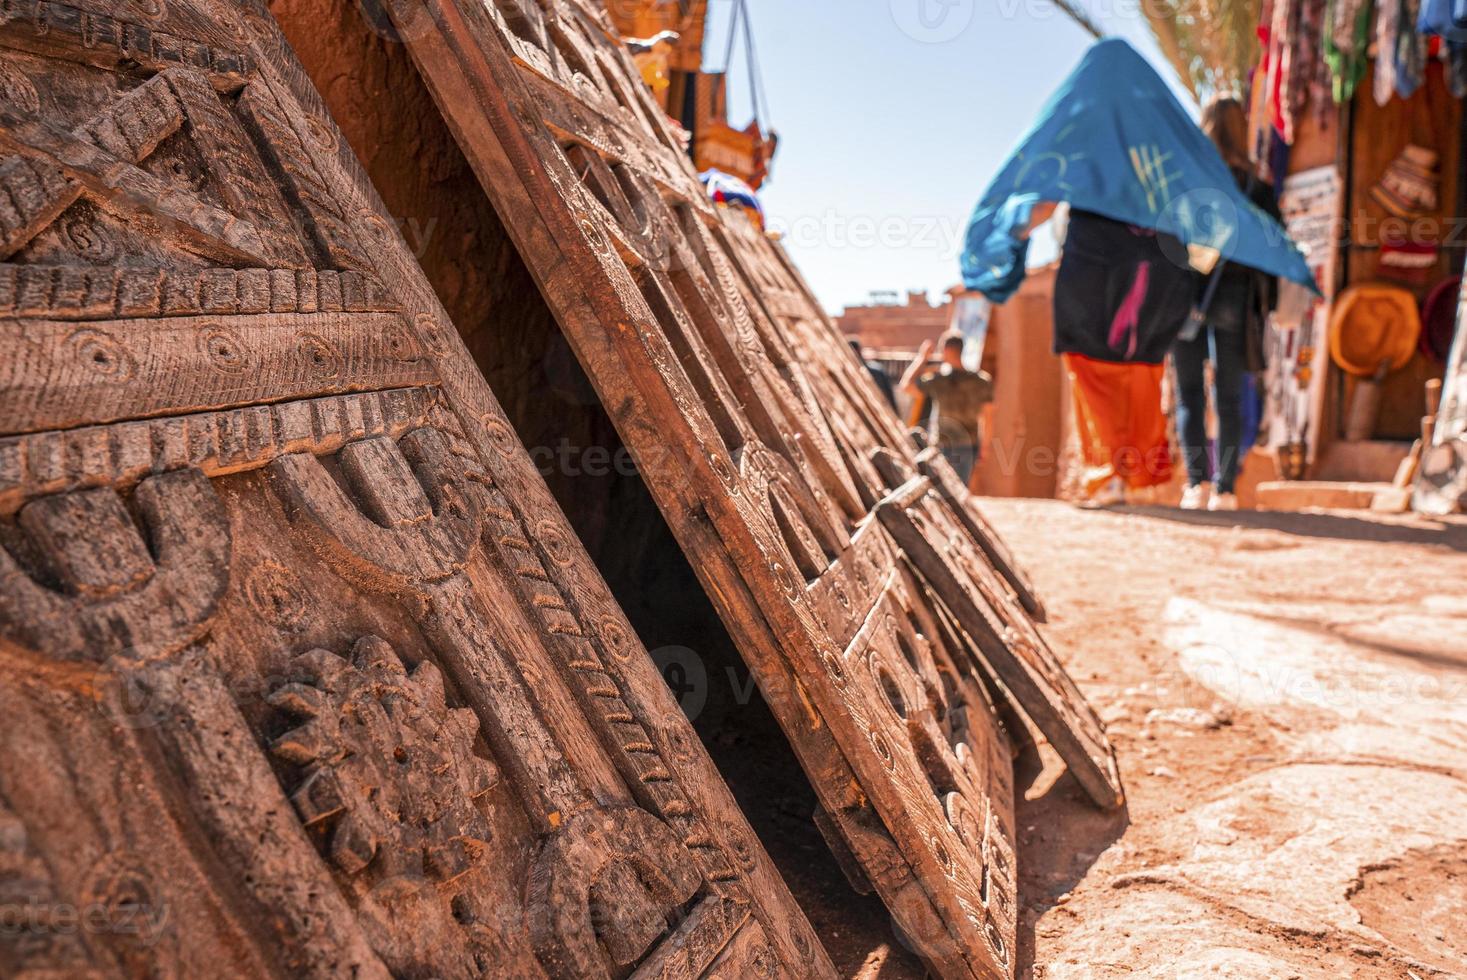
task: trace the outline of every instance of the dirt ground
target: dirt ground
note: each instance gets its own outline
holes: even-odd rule
[[[1124,814],[1101,815],[1082,802],[1077,785],[1052,760],[1020,803],[1021,975],[1046,978],[1394,978],[1467,975],[1467,524],[1349,514],[1192,514],[1160,508],[1087,513],[1057,502],[992,501],[983,505],[1039,584],[1052,614],[1047,636],[1109,726],[1130,796]],[[874,964],[866,976],[897,975]]]

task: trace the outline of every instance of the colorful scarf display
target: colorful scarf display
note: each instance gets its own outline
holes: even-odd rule
[[[1330,0],[1271,0],[1263,6],[1258,33],[1263,52],[1255,79],[1255,89],[1267,108],[1264,124],[1272,126],[1286,146],[1294,143],[1299,125],[1312,107],[1316,122],[1323,128],[1328,126],[1334,110],[1333,74],[1325,56],[1326,30],[1330,14]],[[1267,142],[1256,138],[1255,145],[1261,153]]]
[[[1317,121],[1324,122],[1330,118],[1334,106],[1330,71],[1324,60],[1324,33],[1329,0],[1300,0],[1301,4],[1294,47],[1296,69],[1292,71],[1289,89],[1291,110],[1296,120],[1303,119],[1308,106],[1314,106]]]
[[[1324,57],[1333,78],[1333,92],[1336,103],[1344,104],[1351,100],[1365,72],[1371,22],[1371,6],[1369,0],[1329,0],[1326,18],[1327,29],[1324,40]]]
[[[1424,80],[1428,40],[1417,32],[1421,0],[1378,0],[1375,33],[1377,52],[1374,91],[1377,104],[1385,106],[1395,94],[1407,100],[1419,89]]]
[[[1397,75],[1395,53],[1402,29],[1402,11],[1403,3],[1399,0],[1378,0],[1376,14],[1375,33],[1377,52],[1373,89],[1373,94],[1378,105],[1385,106],[1396,93]]]
[[[1426,36],[1439,36],[1449,42],[1457,44],[1467,42],[1467,0],[1422,0],[1417,25],[1417,32]]]
[[[1295,137],[1295,119],[1292,99],[1290,95],[1300,76],[1294,69],[1301,64],[1308,65],[1307,61],[1301,62],[1296,47],[1299,36],[1299,28],[1302,0],[1276,0],[1272,8],[1268,31],[1269,41],[1267,87],[1270,109],[1276,127],[1285,140],[1292,143]]]

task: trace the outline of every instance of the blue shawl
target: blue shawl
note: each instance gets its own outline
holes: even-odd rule
[[[1318,292],[1307,262],[1279,224],[1247,199],[1211,141],[1197,126],[1153,68],[1124,40],[1113,38],[1097,42],[1055,94],[983,196],[969,223],[961,263],[965,285],[1000,304],[1012,295],[1025,277],[1028,242],[1022,237],[1037,203],[1062,201],[1125,223],[1164,232],[1187,244],[1216,249],[1226,260],[1294,281]]]

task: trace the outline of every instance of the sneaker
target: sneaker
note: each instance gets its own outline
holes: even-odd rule
[[[1229,493],[1221,493],[1214,496],[1211,500],[1208,509],[1213,512],[1228,512],[1237,511],[1239,508],[1238,500],[1235,494]]]
[[[1121,478],[1117,477],[1109,481],[1097,491],[1087,502],[1090,507],[1097,508],[1103,508],[1124,504],[1126,500],[1125,484]]]
[[[1187,487],[1183,495],[1180,505],[1181,510],[1198,511],[1208,509],[1212,496],[1212,485],[1204,483]]]

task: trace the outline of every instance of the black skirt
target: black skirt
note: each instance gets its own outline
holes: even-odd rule
[[[1054,294],[1054,346],[1056,353],[1070,353],[1108,362],[1161,364],[1191,311],[1198,276],[1187,263],[1185,245],[1169,235],[1115,221],[1090,212],[1074,210],[1071,216]]]

